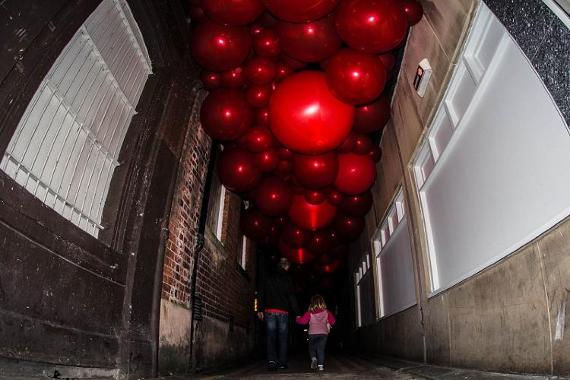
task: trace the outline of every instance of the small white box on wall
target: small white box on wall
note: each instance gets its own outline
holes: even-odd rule
[[[432,69],[428,61],[425,57],[418,65],[415,75],[413,83],[414,88],[420,97],[424,97],[432,73]]]

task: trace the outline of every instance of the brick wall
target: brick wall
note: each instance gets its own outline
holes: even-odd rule
[[[197,92],[196,100],[192,114],[183,150],[182,160],[172,205],[169,224],[169,236],[165,252],[163,275],[162,298],[186,307],[190,307],[190,285],[194,253],[197,237],[204,186],[206,181],[211,141],[199,125],[199,105],[203,99],[205,94]]]

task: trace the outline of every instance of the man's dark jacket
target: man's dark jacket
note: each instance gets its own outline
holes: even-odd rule
[[[267,309],[279,309],[292,312],[296,315],[299,315],[299,310],[295,296],[293,282],[290,275],[284,269],[279,269],[279,270],[271,274],[266,280],[260,291],[260,311],[264,311]]]

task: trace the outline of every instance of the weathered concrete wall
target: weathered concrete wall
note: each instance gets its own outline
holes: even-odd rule
[[[387,126],[381,143],[384,153],[379,171],[379,179],[374,191],[374,218],[369,215],[367,233],[364,239],[369,239],[385,212],[395,188],[399,183],[404,187],[412,237],[418,305],[362,328],[356,333],[363,346],[373,352],[393,355],[413,359],[424,359],[429,363],[503,371],[537,373],[570,374],[570,344],[568,340],[568,318],[566,314],[570,285],[570,220],[565,221],[496,264],[455,286],[433,297],[428,297],[430,283],[427,260],[427,248],[422,217],[410,166],[411,160],[446,86],[450,72],[454,67],[458,50],[471,22],[477,1],[423,0],[425,16],[421,22],[412,28],[409,38],[393,100],[392,123]],[[434,70],[425,98],[418,97],[411,85],[417,64],[422,58],[428,58]],[[522,7],[527,14],[533,14],[531,22],[538,18],[553,21],[542,14],[544,5],[539,1],[525,1]],[[514,15],[502,11],[500,7],[511,8],[507,3],[491,1],[492,10],[503,19],[509,20],[518,28],[521,24],[512,20]],[[537,30],[542,30],[546,25],[537,25]]]

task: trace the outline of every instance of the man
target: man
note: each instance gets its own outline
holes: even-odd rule
[[[265,321],[266,327],[266,335],[268,370],[287,369],[287,348],[288,342],[289,310],[298,315],[298,307],[294,292],[293,282],[288,272],[290,268],[290,262],[285,258],[281,258],[276,272],[269,275],[260,291],[260,312],[257,313],[260,320]]]

